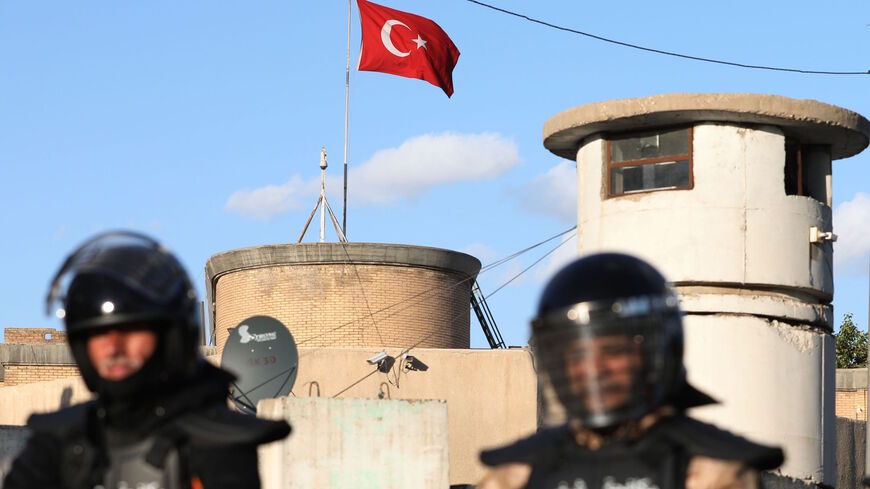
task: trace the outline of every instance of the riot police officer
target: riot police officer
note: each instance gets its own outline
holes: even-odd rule
[[[687,383],[683,361],[683,337],[681,315],[676,296],[670,291],[663,276],[648,263],[626,254],[595,254],[574,261],[556,274],[544,289],[532,327],[532,345],[542,384],[551,386],[569,420],[564,426],[542,429],[538,433],[513,444],[481,453],[481,462],[494,468],[478,487],[482,489],[532,488],[559,489],[748,488],[758,485],[758,471],[774,469],[784,461],[781,449],[757,444],[684,415],[687,408],[716,402]]]
[[[226,399],[232,375],[207,363],[199,353],[200,320],[197,296],[183,267],[173,255],[149,237],[131,232],[115,232],[96,236],[71,253],[52,282],[46,308],[64,319],[72,353],[87,387],[96,395],[94,400],[49,414],[33,415],[27,422],[32,435],[5,480],[5,488],[120,489],[124,488],[175,489],[258,488],[257,445],[286,437],[291,428],[284,421],[267,421],[228,410]]]

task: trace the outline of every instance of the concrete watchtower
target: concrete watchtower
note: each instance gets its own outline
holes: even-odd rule
[[[686,361],[690,379],[722,401],[722,405],[702,409],[694,414],[757,439],[784,446],[787,458],[783,471],[789,476],[831,485],[835,483],[834,350],[831,301],[833,297],[831,161],[857,154],[868,145],[870,122],[859,114],[820,102],[754,94],[671,94],[579,106],[553,116],[544,126],[544,146],[555,154],[577,161],[578,189],[578,250],[581,255],[601,250],[618,250],[641,256],[656,265],[677,288],[686,317]]]

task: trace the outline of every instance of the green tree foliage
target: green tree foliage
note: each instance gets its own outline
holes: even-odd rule
[[[845,315],[841,326],[838,333],[834,335],[835,339],[836,357],[836,368],[858,368],[867,366],[868,333],[861,332],[853,321],[851,313]]]

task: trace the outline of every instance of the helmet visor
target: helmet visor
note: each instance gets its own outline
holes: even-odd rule
[[[647,307],[642,313],[623,314],[624,307],[617,302],[597,310],[584,304],[581,312],[576,306],[536,321],[534,339],[537,361],[568,415],[577,418],[587,427],[600,428],[644,415],[662,399],[665,388],[668,357],[668,335],[673,329],[663,323],[680,320],[676,309],[654,310]]]

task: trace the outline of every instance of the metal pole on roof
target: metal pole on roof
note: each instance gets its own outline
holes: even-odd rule
[[[321,181],[321,194],[320,198],[321,202],[320,223],[320,243],[324,242],[325,238],[325,204],[326,200],[325,197],[325,171],[328,165],[327,164],[326,152],[325,147],[322,147],[320,155]]]

